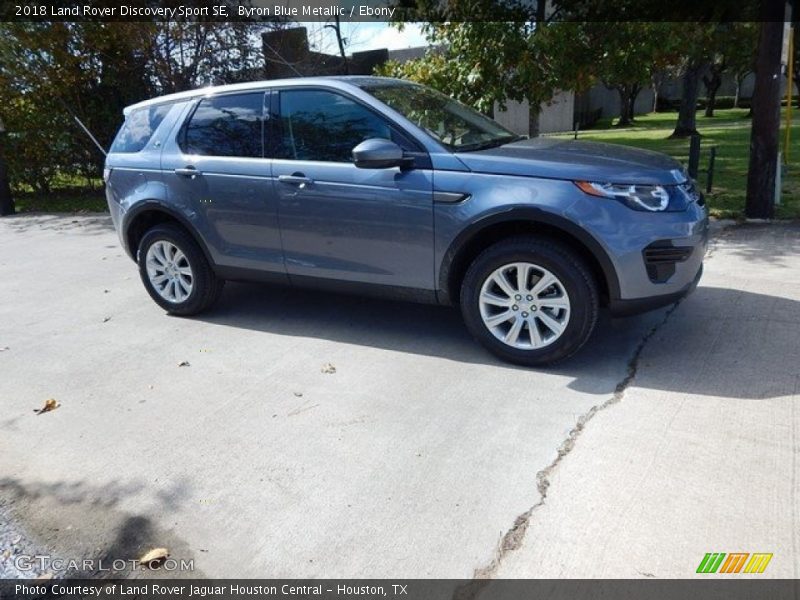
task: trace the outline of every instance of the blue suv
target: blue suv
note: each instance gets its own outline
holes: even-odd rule
[[[201,89],[165,96],[130,106],[109,154],[104,175],[110,211],[124,248],[137,263],[143,283],[152,299],[172,315],[193,315],[210,307],[219,297],[225,280],[253,280],[388,296],[393,298],[460,306],[466,325],[477,340],[502,359],[525,365],[549,364],[574,354],[589,338],[602,305],[619,316],[670,304],[694,289],[701,275],[709,226],[703,200],[679,163],[664,155],[612,145],[550,139],[525,140],[477,112],[429,88],[404,81],[372,77],[330,77],[256,82]]]

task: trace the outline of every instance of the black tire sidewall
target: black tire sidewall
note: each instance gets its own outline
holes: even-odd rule
[[[155,302],[170,314],[181,315],[190,315],[198,313],[204,309],[209,295],[216,284],[207,259],[198,245],[188,234],[176,227],[169,225],[159,225],[147,231],[140,241],[137,256],[140,276],[147,292]],[[158,241],[166,241],[172,243],[181,250],[186,257],[192,271],[192,291],[187,299],[179,303],[172,303],[163,298],[155,289],[149,279],[146,267],[146,255],[150,247]]]
[[[474,337],[495,355],[512,363],[530,366],[548,364],[567,358],[579,350],[588,339],[596,323],[599,303],[596,285],[590,273],[581,260],[567,249],[553,243],[539,241],[532,238],[517,238],[498,243],[485,251],[470,266],[463,281],[460,300],[462,314],[468,328]],[[484,324],[480,314],[479,303],[480,290],[488,276],[502,266],[514,262],[527,262],[536,264],[552,272],[563,284],[571,302],[570,317],[566,330],[559,339],[540,349],[523,350],[511,347],[496,338]]]

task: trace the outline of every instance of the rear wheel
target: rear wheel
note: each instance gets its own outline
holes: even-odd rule
[[[531,236],[518,236],[501,241],[481,253],[468,269],[461,288],[461,309],[466,324],[473,336],[495,355],[507,361],[530,366],[551,363],[564,359],[578,351],[588,339],[596,323],[599,303],[597,285],[589,270],[580,258],[566,246]]]
[[[146,289],[155,302],[171,314],[187,316],[199,313],[213,305],[220,295],[225,282],[215,275],[202,250],[194,239],[184,230],[176,225],[162,224],[147,231],[140,241],[137,258],[139,266],[140,275]]]

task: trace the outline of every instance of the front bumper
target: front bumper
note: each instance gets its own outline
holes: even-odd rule
[[[647,213],[631,210],[617,201],[584,206],[583,224],[596,239],[603,241],[618,280],[618,287],[609,286],[608,306],[615,315],[635,314],[670,304],[693,290],[700,276],[708,243],[709,229],[707,209],[702,202],[692,202],[684,212]]]
[[[709,237],[709,226],[707,210],[704,205],[694,204],[685,213],[681,213],[636,239],[627,253],[616,257],[624,266],[620,269],[621,295],[610,298],[609,305],[612,315],[619,316],[636,314],[672,304],[693,291],[697,286],[703,271],[703,262],[707,250]]]
[[[703,270],[702,262],[693,280],[680,290],[666,294],[642,298],[630,299],[626,300],[620,299],[614,299],[610,300],[608,307],[612,316],[617,317],[621,317],[635,315],[653,310],[676,303],[677,302],[695,290],[702,276]]]

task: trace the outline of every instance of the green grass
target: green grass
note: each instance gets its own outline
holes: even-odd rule
[[[101,178],[88,178],[75,175],[58,173],[51,182],[51,192],[47,194],[40,193],[25,185],[18,185],[12,190],[17,212],[57,212],[70,213],[103,212],[108,211],[104,193],[104,184]]]
[[[18,213],[31,212],[57,212],[72,213],[95,212],[107,212],[108,208],[102,189],[65,188],[53,190],[49,195],[43,195],[32,192],[21,192],[14,194],[16,209]]]
[[[703,172],[707,167],[710,147],[717,146],[717,153],[712,191],[707,197],[711,215],[722,218],[742,218],[744,212],[749,155],[750,123],[746,109],[715,110],[716,116],[712,118],[705,118],[702,111],[697,114],[698,131],[702,134],[699,183],[704,192],[707,175]],[[579,139],[616,143],[669,154],[684,164],[688,163],[689,139],[667,139],[674,127],[677,113],[651,113],[637,117],[634,126],[622,129],[614,129],[608,120],[600,123],[600,128],[579,132]],[[776,217],[781,218],[800,218],[800,110],[794,109],[792,125],[791,164],[785,168],[782,182],[782,204],[776,208]],[[570,133],[562,137],[571,137]]]

